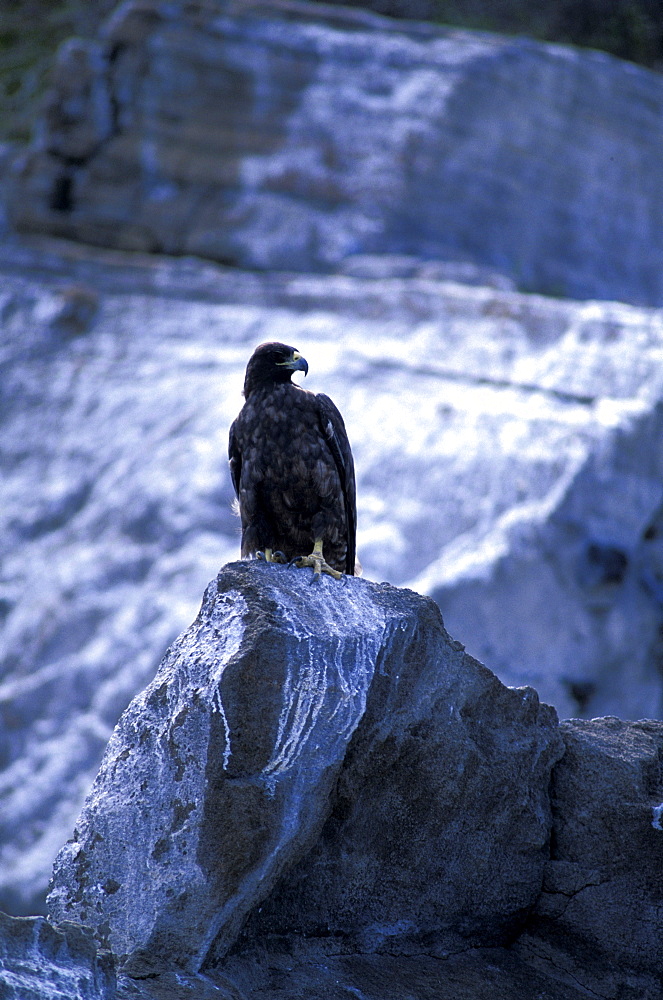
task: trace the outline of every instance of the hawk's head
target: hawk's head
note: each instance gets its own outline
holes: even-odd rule
[[[244,386],[244,396],[248,397],[251,392],[258,388],[280,383],[289,383],[293,371],[304,371],[305,376],[308,372],[308,364],[301,354],[293,347],[276,342],[271,342],[263,344],[256,348],[247,365]]]

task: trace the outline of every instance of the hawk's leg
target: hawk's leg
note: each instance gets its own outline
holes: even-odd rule
[[[270,548],[265,547],[264,551],[256,551],[256,559],[271,563],[278,563],[283,564],[287,562],[285,555],[279,551],[274,551]]]
[[[321,573],[327,574],[336,579],[341,579],[343,574],[329,566],[325,560],[323,554],[323,545],[321,537],[315,540],[314,548],[310,555],[299,557],[291,562],[298,568],[304,568],[311,567],[314,571],[314,579],[319,578]]]

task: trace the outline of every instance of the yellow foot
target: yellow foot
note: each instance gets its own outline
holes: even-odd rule
[[[315,571],[313,575],[314,579],[319,579],[321,574],[331,575],[334,579],[341,579],[344,575],[330,566],[325,560],[322,551],[322,541],[318,539],[315,543],[314,549],[310,555],[299,557],[291,562],[297,568],[311,568]]]

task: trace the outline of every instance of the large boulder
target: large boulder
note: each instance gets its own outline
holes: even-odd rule
[[[386,19],[365,11],[287,0],[227,0],[221,3],[131,0],[121,5],[97,42],[70,42],[62,50],[36,143],[17,165],[12,214],[19,227],[127,249],[195,254],[252,268],[334,269],[356,254],[399,254],[493,267],[523,288],[559,295],[621,299],[642,304],[663,305],[663,160],[658,135],[663,103],[662,77],[600,53]]]
[[[380,1000],[403,996],[418,1000],[489,1000],[499,994],[514,1000],[580,1000],[588,995],[625,1000],[658,1000],[661,994],[661,913],[663,846],[663,722],[626,723],[614,718],[562,723],[531,689],[508,689],[447,635],[434,602],[408,591],[355,579],[312,581],[308,571],[253,562],[228,565],[208,587],[197,619],[168,651],[154,680],[121,717],[76,830],[55,861],[51,918],[0,918],[0,982],[10,1000],[174,1000],[250,1000],[340,1000],[349,994]]]
[[[355,579],[311,583],[310,573],[253,562],[229,565],[208,588],[197,620],[169,650],[154,680],[122,715],[71,841],[57,856],[49,901],[53,918],[90,924],[132,975],[140,977],[168,965],[196,973],[204,966],[216,967],[237,939],[245,919],[261,907],[253,937],[320,937],[340,951],[445,954],[480,944],[503,944],[520,928],[540,893],[551,825],[548,789],[551,769],[563,750],[554,710],[541,704],[532,689],[509,689],[447,636],[436,604],[416,594]]]

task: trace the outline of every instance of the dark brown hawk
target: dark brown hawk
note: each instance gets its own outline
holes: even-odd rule
[[[295,348],[279,343],[264,343],[257,348],[247,364],[244,386],[245,404],[230,429],[229,458],[232,481],[238,501],[242,527],[241,554],[278,562],[291,561],[298,567],[312,567],[316,576],[323,572],[338,578],[344,573],[354,576],[356,548],[356,496],[353,458],[341,413],[327,395],[311,393],[290,382],[293,371],[309,372],[307,362]]]

